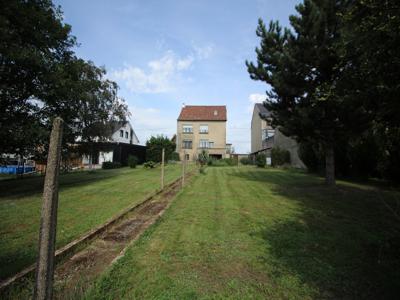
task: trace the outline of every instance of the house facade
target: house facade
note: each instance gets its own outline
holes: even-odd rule
[[[112,133],[108,141],[100,143],[103,151],[99,151],[95,153],[91,159],[87,154],[82,157],[82,161],[83,165],[90,165],[90,163],[101,166],[103,162],[118,162],[123,163],[127,159],[127,155],[143,156],[142,153],[143,152],[140,148],[145,146],[139,146],[139,141],[135,132],[130,122],[116,122],[112,124]],[[89,160],[92,159],[92,162]]]
[[[176,151],[179,155],[182,161],[184,157],[188,160],[196,160],[199,154],[204,150],[208,151],[209,156],[218,159],[224,158],[228,157],[226,139],[226,131],[227,113],[226,106],[184,106],[181,111],[177,121],[176,147]]]
[[[265,107],[263,104],[257,103],[254,106],[251,124],[251,153],[253,156],[259,153],[265,153],[267,157],[267,164],[271,164],[271,148],[276,147],[289,151],[292,166],[298,168],[305,168],[304,164],[301,160],[298,154],[298,143],[293,139],[284,135],[278,128],[272,128],[271,123],[271,114]]]

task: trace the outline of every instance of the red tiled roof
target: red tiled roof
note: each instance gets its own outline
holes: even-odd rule
[[[183,107],[177,121],[227,121],[227,115],[226,106],[187,106]]]

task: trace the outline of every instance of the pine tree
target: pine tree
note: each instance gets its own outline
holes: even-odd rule
[[[365,113],[363,106],[345,96],[343,92],[345,82],[341,78],[343,69],[339,45],[341,38],[341,20],[339,14],[345,7],[344,1],[316,0],[307,0],[295,7],[299,15],[290,15],[290,22],[295,32],[286,28],[282,29],[278,22],[271,22],[268,29],[260,18],[256,33],[261,40],[260,47],[256,48],[257,58],[256,64],[245,61],[252,79],[266,82],[272,87],[267,93],[267,99],[264,105],[272,112],[273,126],[278,126],[283,133],[294,138],[299,142],[310,142],[318,144],[324,149],[325,157],[326,183],[330,185],[335,185],[335,173],[334,150],[337,141],[342,141],[363,129]]]

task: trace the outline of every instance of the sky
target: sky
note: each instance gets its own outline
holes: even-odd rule
[[[55,4],[60,5],[64,13],[64,22],[72,25],[72,34],[77,37],[79,46],[75,49],[77,56],[93,61],[96,65],[106,67],[107,77],[117,82],[120,88],[119,94],[127,103],[131,114],[130,121],[142,145],[150,136],[162,134],[172,137],[176,132],[176,122],[183,104],[190,105],[226,105],[228,114],[227,129],[227,143],[232,143],[236,153],[248,153],[250,149],[250,124],[253,105],[265,99],[266,83],[251,80],[245,65],[245,60],[256,61],[255,48],[260,44],[255,32],[260,17],[268,24],[272,20],[279,20],[283,26],[289,26],[288,16],[295,13],[295,6],[300,0],[134,0],[116,0],[112,1],[100,0],[56,0]]]

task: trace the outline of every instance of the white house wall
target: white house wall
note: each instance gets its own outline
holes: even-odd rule
[[[135,133],[129,122],[127,123],[116,131],[112,136],[112,141],[114,142],[123,143],[127,143],[129,144],[132,138],[132,144],[139,144],[139,142]],[[123,137],[120,136],[120,131],[122,130],[123,132]],[[131,134],[131,129],[132,131],[132,137],[130,136]],[[126,133],[128,133],[128,137],[126,137]]]

